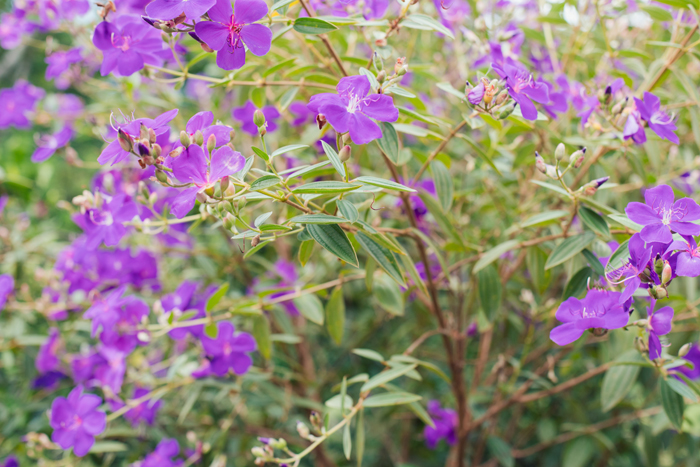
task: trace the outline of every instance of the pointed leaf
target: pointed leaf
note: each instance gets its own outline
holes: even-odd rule
[[[306,229],[311,237],[325,249],[347,263],[357,267],[359,266],[356,254],[345,232],[337,225],[322,225],[308,224]]]

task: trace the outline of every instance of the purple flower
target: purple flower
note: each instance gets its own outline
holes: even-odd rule
[[[215,340],[207,336],[202,336],[202,344],[206,353],[210,358],[212,372],[219,376],[224,376],[231,368],[238,376],[246,373],[252,364],[252,360],[248,353],[256,350],[257,346],[254,338],[250,334],[243,332],[236,334],[234,325],[227,321],[218,323],[218,334]]]
[[[87,354],[83,354],[72,357],[70,364],[73,380],[77,383],[82,383],[92,379],[93,377],[93,371],[96,365],[102,363],[102,357],[98,354],[90,350]]]
[[[140,467],[174,467],[182,465],[182,461],[176,461],[171,459],[179,454],[179,443],[174,439],[163,438],[158,444],[155,451],[147,456],[144,460],[137,464]]]
[[[640,233],[642,239],[647,242],[658,242],[669,243],[673,240],[671,230],[683,235],[700,235],[700,226],[690,222],[700,219],[700,208],[695,201],[690,198],[682,198],[674,202],[674,194],[672,188],[667,185],[660,185],[645,192],[645,204],[637,202],[629,203],[625,210],[626,214],[632,221],[644,226]]]
[[[455,410],[441,408],[440,403],[435,400],[428,401],[427,410],[434,423],[435,427],[426,426],[424,429],[424,435],[427,446],[431,449],[435,449],[439,441],[443,438],[450,445],[456,444],[456,430],[458,423],[458,418]]]
[[[599,328],[606,329],[615,329],[623,327],[628,323],[629,316],[627,308],[620,300],[621,293],[592,289],[582,301],[572,296],[562,303],[556,313],[556,318],[563,323],[552,330],[550,334],[550,339],[560,346],[569,344],[580,338],[587,329]]]
[[[313,112],[309,110],[304,102],[299,101],[295,101],[289,105],[289,111],[296,116],[294,120],[292,120],[291,125],[296,127],[304,125],[313,120]]]
[[[146,12],[148,16],[158,19],[165,20],[170,20],[180,16],[183,12],[188,19],[196,20],[203,15],[212,7],[216,4],[216,0],[156,0],[146,6]]]
[[[102,384],[110,388],[113,392],[118,394],[120,392],[126,370],[126,359],[127,353],[118,349],[101,345],[98,351],[98,355],[99,359],[94,368],[94,378]]]
[[[653,312],[656,303],[656,299],[651,299],[650,306],[648,310],[647,329],[649,333],[649,340],[648,344],[649,352],[649,358],[652,360],[660,358],[662,345],[658,336],[667,335],[672,329],[672,322],[674,311],[671,307],[667,306]]]
[[[6,458],[2,464],[2,467],[19,467],[20,465],[18,459],[13,455],[11,455]]]
[[[87,454],[94,443],[94,438],[106,429],[106,413],[96,410],[102,403],[102,399],[96,395],[88,394],[82,394],[84,386],[80,385],[70,392],[68,398],[58,397],[52,403],[50,415],[50,425],[54,429],[51,439],[64,449],[74,448],[75,455],[81,457]]]
[[[173,293],[162,296],[161,303],[164,312],[174,314],[176,319],[185,312],[192,311],[197,311],[190,319],[196,319],[206,317],[205,305],[208,298],[217,288],[213,285],[207,289],[204,294],[197,296],[195,293],[200,284],[192,281],[184,281]],[[189,333],[197,337],[201,336],[203,331],[204,325],[193,325],[195,326],[178,327],[168,332],[170,337],[177,340],[185,338]]]
[[[68,144],[75,133],[70,125],[66,125],[64,128],[52,135],[44,135],[38,142],[38,147],[31,156],[31,161],[35,163],[43,162],[49,159],[56,151],[58,149]]]
[[[120,240],[127,232],[127,227],[123,225],[124,222],[131,221],[137,214],[137,207],[133,200],[127,195],[120,194],[113,197],[103,196],[108,200],[103,202],[101,206],[87,209],[84,214],[78,214],[73,216],[73,220],[85,231],[87,237],[85,247],[89,249],[96,249],[103,241],[106,246],[114,246],[118,244]]]
[[[82,47],[78,47],[65,51],[57,51],[46,57],[45,61],[48,65],[45,75],[46,81],[56,78],[69,69],[72,64],[82,61]]]
[[[89,309],[84,313],[83,317],[87,319],[92,319],[92,325],[91,336],[95,337],[100,327],[107,329],[115,324],[118,319],[119,313],[119,308],[126,303],[126,299],[122,297],[127,287],[122,285],[103,298],[97,298]]]
[[[93,38],[93,45],[103,52],[103,60],[100,72],[103,77],[116,70],[118,75],[128,76],[144,68],[145,64],[161,65],[163,61],[161,55],[164,45],[159,32],[148,25],[136,16],[123,15],[118,17],[115,23],[103,21],[96,27]]]
[[[480,80],[478,85],[472,88],[469,92],[467,96],[467,100],[473,105],[479,105],[482,101],[484,97],[485,93],[485,86],[484,82]]]
[[[222,146],[230,142],[230,135],[232,128],[225,125],[213,125],[214,117],[213,113],[209,111],[203,111],[192,116],[189,120],[186,126],[186,132],[191,140],[197,131],[201,131],[205,142],[206,143],[211,135],[216,136],[216,147]],[[176,147],[182,146],[178,140]]]
[[[635,110],[630,113],[626,121],[623,131],[623,140],[631,139],[636,144],[644,144],[647,140],[640,114]]]
[[[7,274],[2,274],[0,277],[0,312],[4,307],[7,300],[14,288],[14,279],[11,275]]]
[[[272,33],[269,28],[261,24],[251,24],[265,17],[268,12],[267,4],[261,0],[237,0],[233,9],[229,0],[217,0],[216,4],[208,12],[209,18],[213,21],[203,21],[196,23],[195,32],[208,46],[217,51],[217,65],[224,70],[232,70],[241,68],[245,63],[245,46],[256,56],[264,56],[269,52],[272,38]]]
[[[658,97],[648,92],[644,92],[643,101],[635,97],[635,104],[643,120],[647,121],[649,128],[657,134],[660,138],[668,140],[679,145],[679,138],[674,132],[677,128],[671,116],[660,110],[660,101]]]
[[[694,367],[692,369],[684,365],[673,369],[683,374],[690,380],[695,380],[700,379],[700,347],[697,343],[692,346],[688,352],[683,358],[688,361],[692,363]]]
[[[178,196],[171,203],[172,212],[179,218],[184,217],[194,206],[197,194],[203,192],[207,189],[212,187],[222,178],[233,174],[242,169],[245,164],[245,159],[239,152],[235,151],[229,146],[224,146],[212,152],[210,164],[204,150],[196,144],[191,144],[173,163],[173,174],[181,183],[191,183],[195,186],[181,190]]]
[[[133,427],[137,427],[141,421],[142,421],[149,425],[153,425],[158,411],[162,405],[162,401],[159,400],[154,403],[149,399],[134,407],[130,408],[124,415],[125,418],[130,421]],[[135,389],[131,400],[137,400],[151,392],[148,389],[140,387]],[[115,411],[122,408],[126,405],[119,400],[110,399],[109,402],[111,411]]]
[[[29,114],[35,110],[37,103],[45,96],[45,91],[30,84],[23,80],[18,80],[13,87],[0,90],[0,130],[13,126],[20,129],[26,129],[31,127],[31,123],[28,118]]]
[[[50,371],[45,373],[41,374],[33,380],[31,388],[36,389],[47,389],[51,391],[55,390],[58,386],[60,380],[65,379],[66,375],[59,371]]]
[[[106,345],[127,353],[131,352],[139,342],[137,338],[137,326],[149,313],[148,305],[144,302],[132,296],[124,298],[123,305],[115,309],[110,309],[111,313],[101,315],[93,320],[93,331],[96,326],[96,322],[102,326],[102,331],[100,335],[100,340]]]
[[[621,303],[627,301],[639,287],[641,283],[640,275],[644,273],[652,257],[652,249],[647,247],[638,232],[630,238],[629,245],[630,259],[624,266],[608,274],[608,279],[617,283],[625,283],[625,288],[620,298]]]
[[[59,330],[56,328],[50,328],[48,339],[42,344],[37,355],[35,362],[36,369],[41,373],[46,373],[59,368],[60,362],[57,356],[57,352],[61,344]]]
[[[677,276],[694,277],[700,276],[700,250],[696,242],[692,237],[688,236],[681,240],[676,240],[671,243],[666,252],[676,251],[678,252],[674,255],[676,267],[674,268],[674,272]]]
[[[317,94],[311,97],[308,108],[317,114],[323,114],[336,132],[343,133],[349,132],[353,142],[357,144],[365,144],[382,137],[382,130],[372,119],[387,122],[395,122],[398,118],[399,113],[390,96],[382,94],[370,94],[371,86],[369,79],[363,75],[342,78],[336,87],[338,94],[328,93]]]
[[[254,122],[254,114],[257,108],[251,101],[247,101],[243,107],[233,109],[232,114],[233,118],[241,122],[241,129],[246,132],[254,136],[258,135],[258,128]],[[266,121],[266,128],[269,133],[277,129],[276,121],[280,116],[279,111],[273,106],[266,106],[261,109]]]
[[[148,129],[152,129],[157,137],[170,131],[168,124],[178,113],[178,109],[174,109],[164,113],[153,119],[142,118],[129,120],[125,116],[125,123],[121,124],[117,123],[113,128],[115,132],[120,131],[124,137],[134,144],[134,140],[139,139],[140,133],[140,129],[142,124]],[[103,165],[107,164],[114,165],[129,158],[130,153],[122,148],[116,137],[102,152],[98,158],[98,162]]]
[[[581,119],[581,125],[585,126],[593,112],[601,107],[601,103],[596,93],[593,93],[584,99],[584,101],[579,104],[582,108],[586,106],[588,107],[577,114]],[[624,87],[624,80],[621,78],[617,78],[605,87],[605,93],[613,96]]]
[[[501,78],[506,80],[506,87],[510,96],[517,102],[521,109],[522,117],[528,120],[537,120],[537,110],[532,101],[533,100],[542,104],[548,104],[550,100],[547,86],[541,82],[535,81],[530,73],[526,70],[507,63],[500,64],[492,63],[492,67]]]

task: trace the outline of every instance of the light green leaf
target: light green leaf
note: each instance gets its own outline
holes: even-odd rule
[[[338,345],[340,345],[343,337],[345,322],[345,305],[341,286],[337,286],[332,293],[330,298],[326,306],[326,323],[329,334]]]
[[[416,369],[417,365],[413,363],[412,365],[398,366],[385,371],[378,374],[369,379],[361,388],[360,392],[370,391],[375,388],[392,381],[395,379],[400,377],[411,371]]]
[[[454,195],[454,189],[453,180],[448,170],[443,163],[435,159],[430,165],[430,169],[432,173],[438,198],[442,207],[444,212],[448,212],[451,209]]]
[[[549,211],[533,215],[520,225],[523,227],[527,227],[543,225],[560,218],[569,215],[569,211],[563,210],[555,210],[553,211]]]
[[[377,177],[365,176],[361,176],[352,181],[362,182],[362,183],[396,191],[405,192],[414,192],[417,191],[413,189],[392,181],[383,179]]]
[[[346,173],[343,164],[340,159],[337,152],[327,143],[325,141],[321,140],[322,145],[325,153],[328,158],[333,166],[340,175],[344,178],[346,177]]]
[[[662,404],[664,411],[672,425],[679,430],[681,429],[683,422],[683,416],[685,405],[683,397],[672,389],[667,380],[659,377],[659,383],[661,394]]]
[[[586,207],[582,206],[577,210],[579,215],[584,224],[590,228],[594,232],[599,234],[605,238],[610,238],[610,233],[609,226],[602,216],[601,216],[594,211]]]
[[[482,308],[488,318],[492,321],[494,321],[500,309],[503,297],[502,292],[502,286],[500,277],[497,271],[493,266],[489,265],[477,273],[478,285],[478,293]]]
[[[585,233],[567,238],[558,245],[553,251],[549,257],[545,265],[545,269],[550,269],[566,261],[574,256],[589,245],[596,237],[595,233],[588,231],[583,232]]]
[[[390,313],[397,316],[404,316],[404,308],[405,308],[403,295],[397,283],[386,276],[382,274],[377,277],[373,284],[374,296],[380,306]]]
[[[380,122],[380,126],[382,130],[382,138],[378,139],[377,142],[380,148],[394,164],[398,164],[399,154],[399,146],[397,133],[393,125],[387,122]]]
[[[208,313],[212,311],[220,301],[226,294],[229,288],[229,284],[227,283],[222,284],[217,290],[207,301],[205,309]]]
[[[361,187],[361,185],[335,181],[321,181],[317,182],[313,182],[294,188],[292,191],[297,194],[337,194],[355,190]]]
[[[252,333],[257,345],[258,350],[265,359],[270,359],[272,352],[272,344],[270,327],[268,319],[264,316],[257,316],[253,318],[253,326]]]
[[[618,365],[610,367],[606,372],[601,385],[601,407],[604,413],[609,411],[625,398],[631,389],[638,377],[641,367],[634,365]],[[642,361],[637,351],[630,351],[621,355],[616,361]]]
[[[381,362],[385,361],[383,356],[374,350],[368,349],[357,348],[352,350],[351,352],[364,358],[376,361]]]
[[[308,17],[299,17],[294,22],[293,29],[302,34],[313,35],[324,34],[338,29],[336,26],[328,22],[318,18]]]
[[[421,400],[423,398],[418,395],[402,392],[390,392],[369,396],[363,403],[363,407],[381,407],[402,405],[407,404]]]
[[[293,299],[293,303],[304,317],[319,325],[323,325],[324,321],[324,312],[323,305],[319,298],[314,294],[306,294]]]
[[[336,204],[342,216],[346,219],[351,223],[353,223],[359,219],[359,213],[357,209],[354,204],[346,200],[337,200]]]
[[[362,232],[357,232],[355,238],[372,257],[383,270],[399,284],[405,287],[405,282],[393,252],[381,245],[372,237]]]
[[[287,221],[291,223],[304,224],[336,224],[348,222],[343,218],[338,217],[325,214],[308,214],[306,215],[295,216]]]
[[[271,157],[275,157],[281,155],[285,153],[291,152],[309,147],[308,145],[296,144],[294,145],[290,145],[282,147],[274,151],[271,155]]]
[[[251,184],[250,191],[257,191],[265,189],[279,184],[280,180],[277,176],[273,175],[264,175],[256,180]]]
[[[478,272],[496,260],[505,253],[517,247],[521,243],[516,240],[509,240],[505,242],[500,244],[484,253],[481,257],[475,264],[473,270],[474,273]]]

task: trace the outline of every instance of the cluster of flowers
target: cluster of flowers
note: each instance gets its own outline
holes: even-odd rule
[[[647,291],[649,303],[646,319],[631,323],[644,329],[648,337],[644,347],[652,361],[662,356],[663,345],[660,338],[671,331],[674,312],[672,308],[667,306],[656,309],[657,300],[668,298],[668,286],[677,276],[694,277],[700,276],[700,255],[694,236],[700,235],[700,226],[692,221],[700,220],[700,206],[690,198],[675,200],[672,188],[665,184],[645,191],[645,203],[632,202],[625,208],[629,219],[643,227],[639,233],[633,235],[628,243],[629,256],[622,266],[616,267],[611,263],[607,268],[606,279],[612,284],[624,286],[622,291],[591,289],[583,300],[572,297],[563,302],[557,311],[556,317],[562,324],[551,331],[550,338],[559,345],[567,345],[580,338],[587,329],[600,336],[609,330],[628,326],[633,297],[637,290],[642,289]],[[682,367],[677,370],[690,374],[692,370]]]

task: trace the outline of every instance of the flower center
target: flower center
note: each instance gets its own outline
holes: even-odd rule
[[[657,111],[651,116],[650,121],[652,123],[662,125],[666,125],[670,124],[672,120],[671,117],[664,112],[662,111]]]
[[[80,427],[82,423],[82,419],[77,415],[74,415],[72,419],[71,419],[67,422],[61,422],[61,427],[66,429],[69,430],[75,430],[79,427]]]
[[[355,113],[361,109],[362,104],[362,100],[359,95],[353,94],[354,93],[349,93],[349,97],[347,106],[346,110],[350,113]]]
[[[224,355],[227,356],[231,354],[232,352],[232,348],[230,344],[231,343],[226,342],[225,344],[224,342],[223,349]]]
[[[243,47],[243,43],[240,34],[240,32],[244,24],[238,24],[235,20],[235,16],[231,16],[231,22],[228,26],[229,32],[228,43],[232,49]]]
[[[92,222],[98,225],[102,225],[109,226],[113,224],[114,222],[112,214],[108,211],[102,211],[90,210],[90,218]]]
[[[112,43],[115,48],[118,48],[125,52],[129,50],[132,42],[132,38],[129,36],[121,36],[117,39],[114,35],[112,38]]]
[[[581,311],[581,316],[583,319],[592,318],[596,318],[604,315],[605,314],[605,310],[598,310],[595,308],[591,308],[583,307]]]

